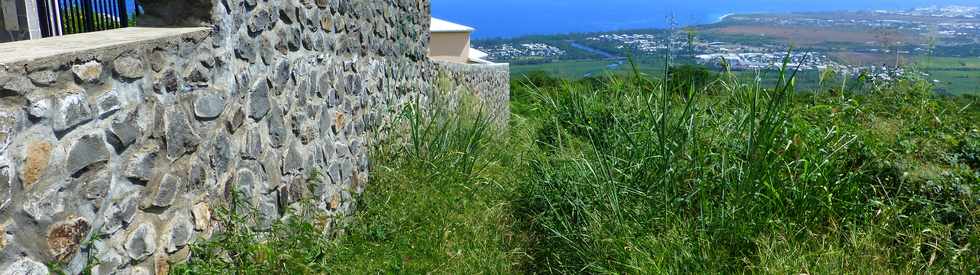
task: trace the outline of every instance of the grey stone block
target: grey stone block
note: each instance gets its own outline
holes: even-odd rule
[[[46,119],[51,117],[52,109],[55,104],[51,94],[52,90],[39,90],[36,92],[30,93],[25,97],[28,105],[26,109],[29,115],[32,117],[40,119]]]
[[[228,132],[233,133],[237,132],[238,129],[241,128],[245,121],[246,116],[244,110],[239,107],[234,107],[234,113],[229,117],[225,121],[225,125]]]
[[[261,156],[263,144],[261,134],[257,129],[250,129],[246,135],[245,144],[242,148],[242,157],[246,159],[250,159],[254,160],[259,158]]]
[[[157,50],[152,52],[149,56],[149,61],[151,69],[156,72],[160,72],[165,68],[170,66],[171,64],[164,51],[160,50]]]
[[[261,79],[252,85],[249,95],[249,117],[255,120],[260,120],[266,116],[270,109],[269,102],[269,87],[268,83],[265,79]]]
[[[93,274],[110,274],[113,272],[124,263],[129,262],[129,258],[126,256],[119,253],[125,253],[116,249],[111,249],[106,246],[110,245],[108,241],[96,241],[93,246],[96,253],[95,257],[99,263],[92,267]]]
[[[180,83],[176,71],[172,68],[168,68],[163,72],[157,75],[154,81],[154,91],[161,94],[170,93],[176,93],[180,88]]]
[[[97,105],[99,109],[99,115],[104,116],[121,109],[121,103],[117,94],[116,90],[112,90],[107,92],[100,96],[97,100]]]
[[[166,130],[165,134],[167,157],[173,160],[187,153],[194,152],[200,141],[200,137],[194,130],[189,123],[187,115],[181,109],[173,109],[166,112],[164,120]]]
[[[270,29],[274,23],[272,15],[267,8],[257,8],[251,12],[252,15],[248,23],[248,28],[249,32],[255,33],[264,31]]]
[[[256,182],[256,195],[266,195],[278,188],[282,181],[282,177],[283,177],[281,169],[282,155],[279,150],[267,150],[259,161],[260,166],[253,169],[261,178],[263,180]]]
[[[304,163],[306,158],[303,154],[298,143],[298,142],[293,141],[289,147],[283,163],[282,171],[286,172],[287,174],[298,175],[302,175],[302,171],[305,171]]]
[[[97,134],[91,134],[82,137],[73,144],[69,152],[68,158],[65,163],[65,168],[69,174],[75,174],[92,165],[107,162],[109,159],[109,153],[101,136]]]
[[[81,124],[93,120],[94,113],[86,98],[85,92],[81,87],[71,85],[59,94],[59,98],[56,98],[57,106],[51,115],[53,115],[53,127],[55,131],[60,132],[67,131]]]
[[[102,170],[91,173],[87,173],[83,177],[76,180],[76,186],[78,186],[78,191],[81,196],[82,197],[88,200],[95,201],[94,203],[97,207],[101,207],[101,200],[107,196],[111,183],[111,176],[106,168]]]
[[[332,183],[336,185],[338,185],[342,184],[342,179],[343,175],[341,170],[341,166],[339,163],[335,162],[330,162],[327,169],[326,174],[329,178]]]
[[[51,222],[54,215],[65,211],[64,199],[58,189],[49,189],[40,194],[36,194],[32,196],[24,203],[23,208],[24,212],[36,222]]]
[[[148,197],[150,205],[154,207],[168,207],[172,205],[177,197],[177,196],[183,183],[183,179],[170,173],[166,173],[157,181],[148,186],[149,197]]]
[[[217,95],[209,94],[205,94],[197,98],[194,103],[194,110],[195,114],[198,118],[205,119],[213,119],[218,117],[223,112],[225,105],[224,99]]]
[[[132,56],[123,56],[118,58],[113,61],[113,68],[117,75],[122,78],[128,80],[133,80],[143,78],[145,74],[144,64],[142,60]]]
[[[137,123],[137,113],[135,110],[124,115],[115,117],[110,124],[107,137],[110,137],[110,142],[117,146],[120,149],[125,149],[134,143],[139,137],[141,133]]]
[[[273,65],[277,57],[277,53],[274,46],[272,40],[269,35],[264,34],[258,37],[258,53],[262,58],[264,65]]]
[[[174,253],[179,249],[187,245],[194,233],[194,225],[186,214],[177,214],[168,224],[165,232],[163,236],[167,242],[166,251],[169,253]]]
[[[281,108],[277,106],[273,108],[268,120],[268,124],[270,140],[270,145],[275,148],[279,148],[283,146],[286,142],[289,135],[289,130],[285,124],[285,119],[284,115],[280,109]]]
[[[139,192],[135,191],[123,194],[122,197],[113,201],[104,213],[104,226],[105,234],[112,234],[123,228],[131,223],[138,209],[139,203]]]
[[[191,85],[198,87],[204,87],[209,86],[209,82],[211,78],[211,70],[205,66],[201,64],[197,64],[189,66],[185,69],[184,76],[185,82]]]
[[[270,229],[275,221],[280,218],[278,207],[278,194],[273,193],[273,194],[264,195],[259,198],[256,208],[258,216],[257,221],[255,226],[256,230],[264,231]]]
[[[185,188],[193,192],[205,189],[205,185],[210,179],[210,173],[207,171],[214,171],[208,163],[207,159],[192,158],[190,161],[190,166],[186,180],[187,187]],[[197,157],[207,157],[202,154]]]
[[[212,145],[212,150],[210,156],[210,163],[215,172],[220,175],[228,171],[233,157],[233,146],[227,136],[223,133],[215,136]]]
[[[232,194],[235,199],[236,208],[241,206],[250,208],[254,206],[252,200],[255,197],[254,192],[257,179],[255,174],[251,168],[241,168],[236,172],[233,190],[234,194]]]
[[[21,96],[25,96],[36,88],[30,79],[26,77],[17,75],[12,75],[8,76],[4,76],[0,77],[0,97],[8,96],[12,95]]]
[[[57,81],[58,75],[54,71],[48,70],[39,70],[41,71],[36,71],[29,74],[28,76],[33,84],[46,87],[52,85]]]
[[[159,146],[155,143],[146,143],[134,152],[132,154],[124,163],[122,174],[125,177],[143,182],[147,182],[151,180],[154,174],[154,169],[160,150]]]
[[[5,268],[2,274],[5,275],[49,275],[49,270],[46,265],[29,258],[25,257],[21,257],[15,261]]]
[[[12,181],[13,177],[10,168],[6,166],[0,166],[0,212],[6,209],[12,198],[13,185]]]
[[[251,38],[245,33],[241,33],[237,42],[237,46],[234,50],[236,57],[243,60],[247,61],[251,63],[255,62],[257,57],[257,52],[256,47]]]
[[[146,223],[142,223],[137,226],[137,228],[130,233],[124,245],[124,248],[127,254],[132,260],[139,261],[154,253],[156,250],[156,229],[150,224]]]
[[[281,59],[276,66],[275,73],[273,79],[274,84],[276,87],[280,87],[279,90],[286,85],[286,83],[290,80],[292,73],[291,67],[289,63],[286,59]]]

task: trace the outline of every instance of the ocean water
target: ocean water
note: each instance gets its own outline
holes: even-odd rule
[[[702,24],[715,22],[723,15],[731,13],[763,12],[815,11],[898,9],[933,6],[958,5],[980,6],[980,0],[704,0],[499,0],[431,0],[434,16],[477,28],[476,38],[509,37],[533,34],[546,34],[603,31],[642,28],[658,28],[670,26],[668,18],[672,18],[676,25]]]

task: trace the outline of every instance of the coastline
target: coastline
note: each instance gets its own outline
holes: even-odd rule
[[[724,21],[727,18],[731,16],[736,15],[736,13],[728,13],[716,18],[718,19],[714,22],[712,23],[716,23]]]

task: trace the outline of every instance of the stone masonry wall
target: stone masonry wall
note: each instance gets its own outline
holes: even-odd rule
[[[189,258],[188,244],[211,235],[217,226],[212,210],[240,204],[255,210],[255,229],[266,229],[301,198],[312,198],[327,216],[343,217],[355,209],[354,197],[368,184],[370,134],[390,125],[405,104],[428,99],[440,75],[446,75],[459,91],[474,92],[503,127],[509,116],[507,66],[437,64],[426,57],[430,7],[426,0],[213,0],[205,29],[161,39],[3,65],[0,75],[0,274],[48,274],[47,263],[63,266],[70,273],[80,273],[88,263],[98,263],[92,271],[98,274],[166,274],[171,264]],[[307,186],[312,171],[321,171],[324,184]]]
[[[443,61],[436,61],[436,68],[437,72],[448,79],[455,89],[449,92],[456,94],[466,93],[474,95],[480,100],[484,112],[489,115],[497,124],[498,128],[505,129],[509,121],[510,111],[510,95],[509,91],[510,79],[509,64],[495,64],[483,65],[461,64]]]

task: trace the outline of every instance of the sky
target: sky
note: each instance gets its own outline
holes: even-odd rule
[[[509,37],[531,34],[547,34],[661,27],[667,26],[667,17],[672,17],[680,25],[711,23],[727,13],[846,10],[905,9],[919,7],[957,5],[980,6],[980,0],[819,0],[803,1],[793,0],[578,0],[431,0],[433,16],[470,26],[478,29],[473,35],[478,38]]]

